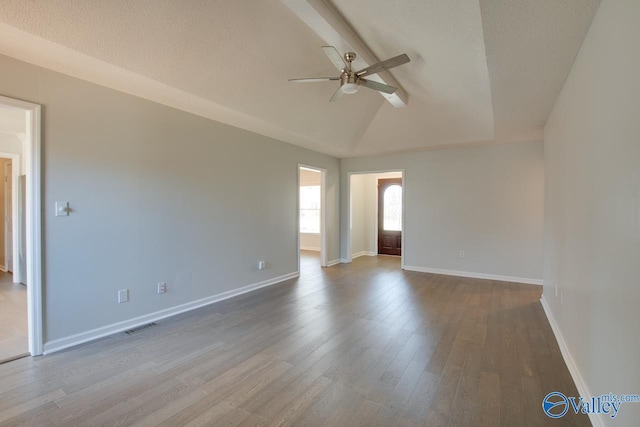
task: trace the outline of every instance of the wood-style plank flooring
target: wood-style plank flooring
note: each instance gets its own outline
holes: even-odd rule
[[[253,426],[285,425],[306,426],[540,426],[552,424],[541,409],[541,400],[550,390],[578,395],[539,302],[541,288],[534,286],[402,271],[396,257],[360,257],[351,264],[320,269],[314,256],[305,252],[301,277],[158,322],[157,326],[130,336],[119,334],[48,356],[23,358],[0,366],[0,425],[26,425]],[[586,416],[568,415],[554,425],[590,425]]]
[[[26,286],[12,283],[12,275],[4,272],[0,272],[0,363],[5,360],[24,354],[28,352],[27,300],[27,290]]]

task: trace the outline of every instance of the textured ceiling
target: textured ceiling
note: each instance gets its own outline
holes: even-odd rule
[[[488,66],[491,81],[496,137],[503,138],[515,135],[523,136],[541,131],[569,72],[601,0],[537,0],[533,1],[513,0],[480,0]]]
[[[21,59],[279,139],[341,157],[423,149],[461,144],[537,139],[600,1],[596,0],[535,0],[458,0],[440,1],[410,0],[394,3],[382,0],[335,0],[327,2],[379,60],[407,52],[412,61],[391,71],[408,96],[407,107],[395,109],[375,92],[364,89],[335,103],[328,103],[337,83],[290,84],[287,78],[337,75],[337,71],[319,47],[326,43],[280,0],[190,0],[53,0],[47,1],[3,0],[0,4],[0,53]]]

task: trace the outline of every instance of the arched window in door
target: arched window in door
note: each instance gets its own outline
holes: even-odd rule
[[[402,187],[399,185],[391,185],[385,189],[383,197],[383,229],[390,231],[402,231]]]

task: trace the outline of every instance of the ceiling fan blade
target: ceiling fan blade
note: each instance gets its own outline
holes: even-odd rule
[[[383,84],[375,81],[367,80],[360,78],[358,80],[358,84],[377,91],[389,94],[393,94],[398,89],[389,85]]]
[[[378,73],[381,71],[388,69],[410,62],[410,58],[405,54],[402,54],[397,56],[378,63],[374,64],[354,73],[359,77]]]
[[[341,86],[340,86],[333,95],[330,99],[330,102],[334,102],[339,100],[342,97],[343,93]]]
[[[288,81],[292,82],[301,83],[316,82],[331,81],[335,80],[336,81],[341,79],[338,77],[318,77],[316,78],[307,78],[289,79]]]
[[[325,53],[336,67],[338,70],[342,71],[347,65],[344,59],[336,49],[335,47],[331,46],[322,46],[322,48]]]

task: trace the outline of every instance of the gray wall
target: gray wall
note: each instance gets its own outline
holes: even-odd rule
[[[0,152],[15,154],[22,154],[22,143],[19,137],[17,136],[4,133],[0,133]]]
[[[351,217],[349,222],[351,231],[351,255],[359,255],[368,250],[366,242],[367,229],[366,225],[368,216],[371,208],[365,204],[366,190],[366,175],[352,175],[351,178]]]
[[[341,224],[349,225],[348,200],[348,172],[365,172],[404,169],[405,187],[404,191],[405,203],[404,246],[405,266],[438,269],[540,280],[542,276],[543,209],[544,171],[542,142],[481,147],[346,159],[341,159]],[[342,258],[347,258],[346,247],[348,227],[341,228]],[[457,256],[460,249],[465,251],[464,259]]]
[[[0,152],[12,154],[20,154],[20,174],[24,174],[26,170],[26,160],[23,154],[23,143],[20,137],[13,135],[2,133],[0,133]]]
[[[544,295],[561,335],[590,394],[617,393],[640,393],[640,341],[638,330],[640,323],[640,164],[640,50],[637,45],[640,38],[640,3],[636,0],[617,1],[603,0],[545,128],[546,193],[545,234]],[[605,425],[637,426],[640,419],[640,403],[622,404],[618,418],[601,417]]]
[[[46,342],[288,274],[297,270],[297,178],[299,162],[327,169],[328,260],[338,258],[339,160],[323,155],[8,58],[0,55],[0,94],[43,105],[44,316]],[[55,200],[69,201],[73,212],[69,217],[53,217]],[[117,289],[130,288],[131,302],[117,305]],[[168,294],[156,295],[156,282],[167,281]],[[259,271],[256,267],[259,258],[267,261],[267,270]]]

